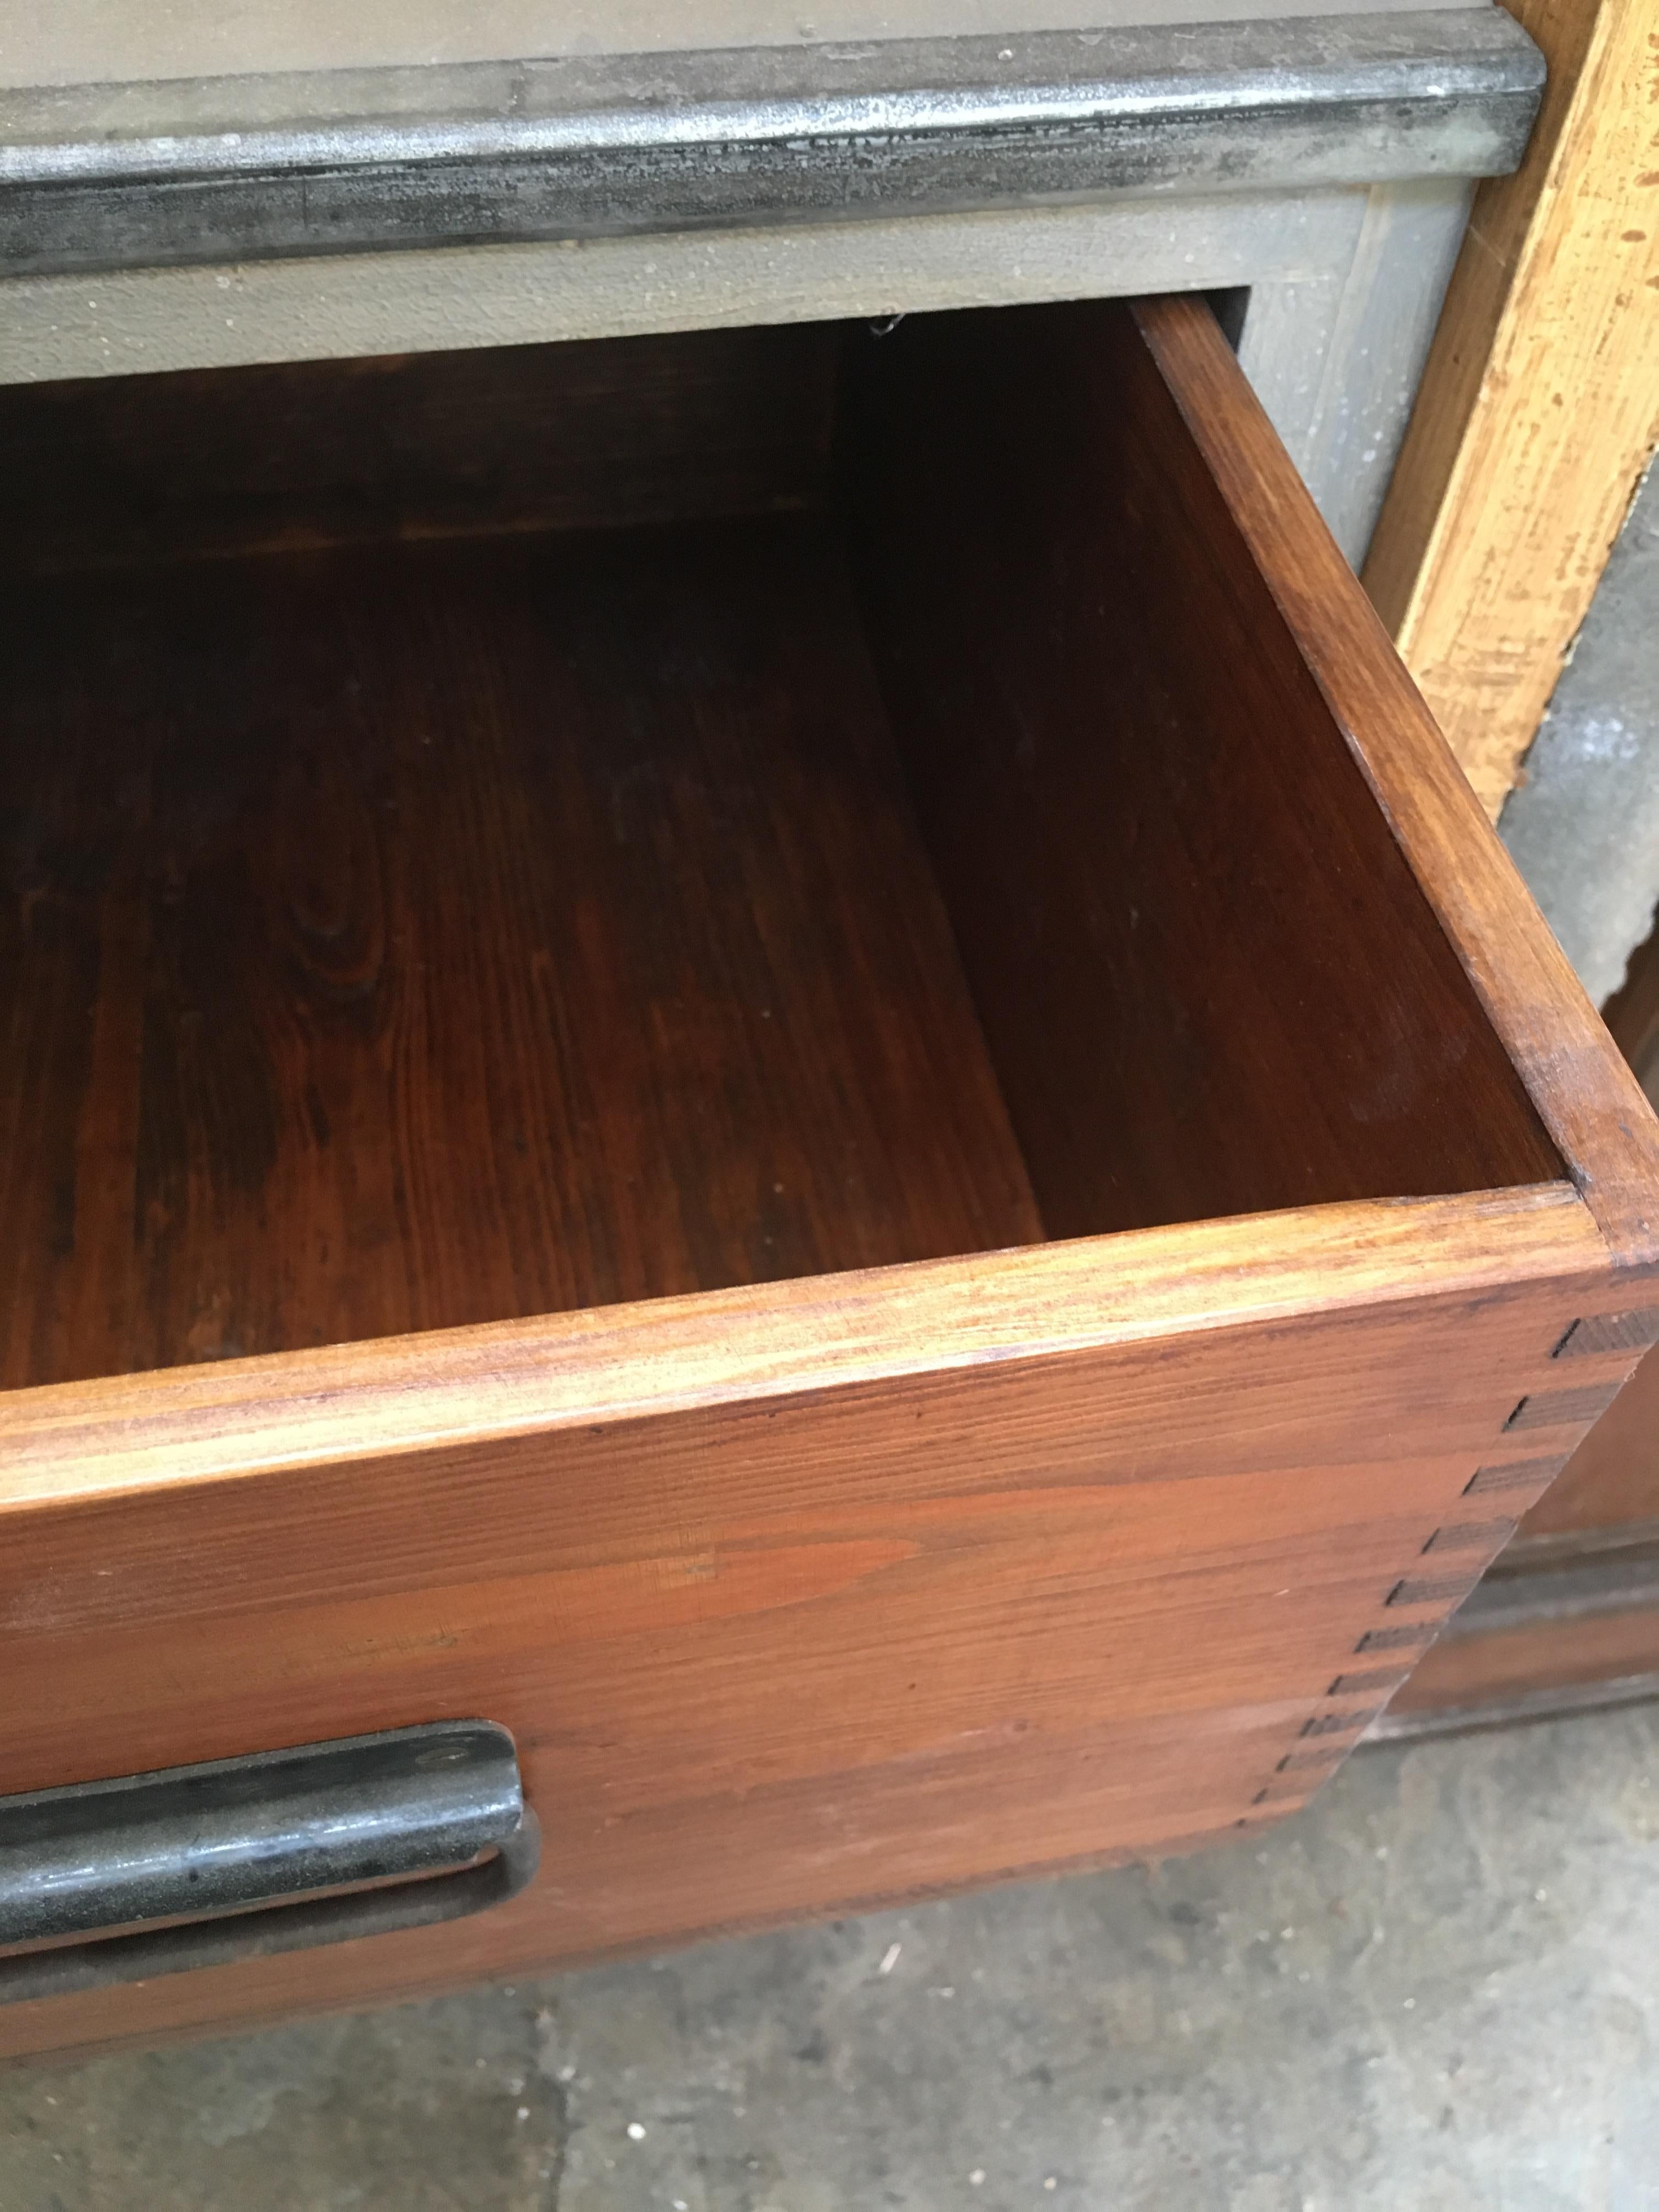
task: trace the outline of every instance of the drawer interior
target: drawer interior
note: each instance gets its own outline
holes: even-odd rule
[[[6,649],[0,711],[0,1380],[16,1387],[1356,1197],[1404,1197],[1553,1180],[1561,1165],[1200,459],[1127,307],[1091,303],[910,319],[889,333],[832,325],[88,382],[0,393]]]

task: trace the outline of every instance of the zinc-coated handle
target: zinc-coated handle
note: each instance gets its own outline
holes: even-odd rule
[[[525,1803],[512,1737],[489,1722],[448,1722],[0,1799],[0,2003],[66,1994],[457,1919],[505,1900],[529,1882],[539,1857],[539,1828]]]

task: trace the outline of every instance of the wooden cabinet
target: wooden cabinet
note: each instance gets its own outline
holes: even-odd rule
[[[1497,1564],[1378,1725],[1391,1737],[1485,1726],[1659,1698],[1659,1352],[1649,1352],[1613,1407],[1565,1462],[1562,1473],[1523,1519]],[[1608,1029],[1650,1099],[1659,1093],[1659,933],[1636,949],[1625,985],[1603,1008]],[[1645,1345],[1659,1325],[1659,1313],[1651,1304],[1633,1316],[1627,1329],[1632,1345]]]
[[[540,1874],[520,1896],[469,1921],[0,2009],[0,2049],[40,2049],[258,2018],[1224,1837],[1282,1815],[1329,1773],[1659,1328],[1659,1132],[1511,871],[1200,300],[1049,307],[21,390],[0,395],[9,514],[0,1342],[5,1681],[0,1790],[14,1792],[467,1717],[510,1729],[544,1838]]]

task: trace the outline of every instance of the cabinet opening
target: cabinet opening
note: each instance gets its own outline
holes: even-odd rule
[[[1097,302],[908,319],[890,331],[819,325],[106,380],[0,392],[7,646],[1,712],[0,1371],[13,1388],[1342,1199],[1422,1195],[1554,1179],[1561,1166],[1245,549],[1126,307]]]

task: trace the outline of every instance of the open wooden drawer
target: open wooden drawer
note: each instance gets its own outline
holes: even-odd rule
[[[513,1899],[465,1920],[0,2008],[0,2049],[46,2048],[275,2014],[1224,1837],[1283,1815],[1331,1771],[1626,1373],[1659,1213],[1656,1126],[1487,828],[1200,301],[913,317],[887,334],[818,326],[36,389],[0,405],[0,482],[7,485],[0,1479],[4,1518],[0,1791],[14,1793],[468,1717],[510,1730],[544,1838],[541,1873]]]

